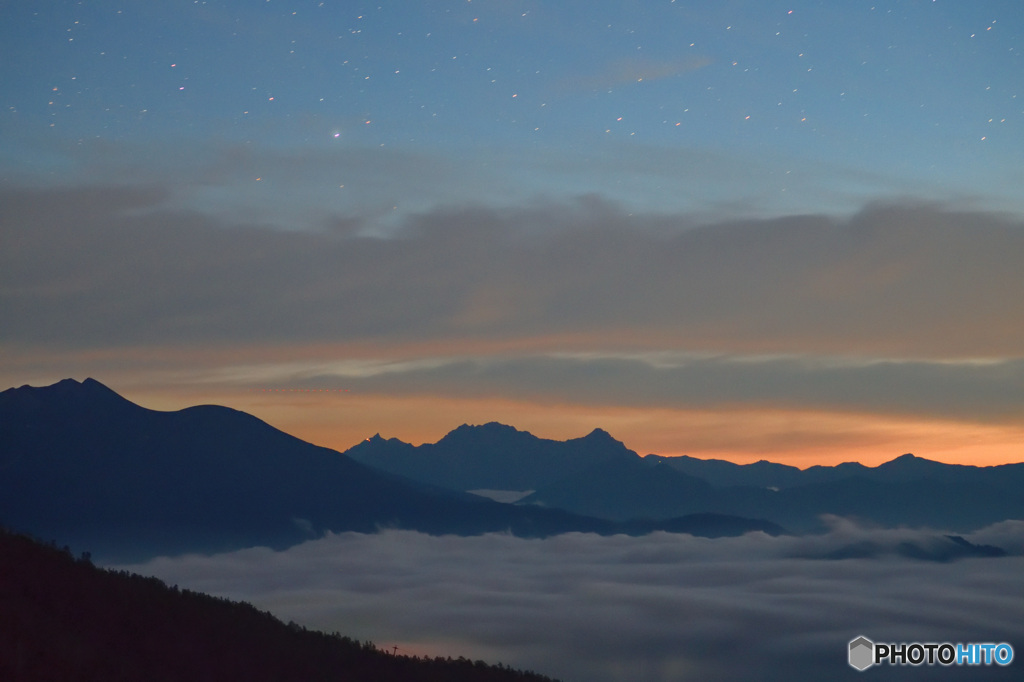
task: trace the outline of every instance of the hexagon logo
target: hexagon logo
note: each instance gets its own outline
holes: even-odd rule
[[[874,643],[863,636],[859,637],[849,642],[849,665],[862,672],[873,664],[874,653],[873,655]]]

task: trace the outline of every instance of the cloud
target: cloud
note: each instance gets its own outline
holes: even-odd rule
[[[556,675],[567,681],[754,680],[839,679],[856,674],[845,663],[846,642],[862,634],[876,641],[1005,641],[1016,645],[1024,635],[1024,599],[1017,588],[1024,558],[970,559],[946,564],[912,560],[882,551],[882,558],[834,560],[798,558],[823,555],[869,538],[884,547],[935,541],[934,532],[908,530],[873,532],[838,520],[829,534],[810,538],[771,538],[759,535],[713,540],[666,534],[635,538],[570,534],[542,540],[524,540],[496,534],[473,538],[431,537],[409,532],[333,535],[280,552],[256,548],[226,555],[163,558],[130,568],[182,586],[245,600],[300,623],[422,653],[483,657]],[[937,671],[924,669],[875,669],[870,673],[885,679],[927,679]],[[978,536],[1019,537],[1020,528],[1012,525],[983,530]],[[943,669],[942,678],[963,679],[980,671]],[[1011,679],[1013,670],[987,669],[985,679]]]
[[[995,424],[1020,424],[1019,396],[1024,386],[1024,284],[1015,255],[1024,252],[1024,225],[998,214],[915,204],[869,206],[846,220],[816,215],[709,222],[684,214],[637,214],[595,196],[572,202],[539,202],[515,208],[455,207],[416,214],[384,228],[366,217],[337,218],[329,229],[291,231],[224,221],[215,215],[173,208],[173,193],[153,186],[7,189],[0,193],[0,304],[9,323],[0,328],[0,339],[13,365],[30,363],[32,376],[46,375],[47,358],[86,358],[93,374],[134,366],[180,381],[241,387],[338,383],[365,396],[424,397],[649,410],[807,410]]]
[[[640,408],[689,409],[815,409],[985,422],[1019,422],[1024,416],[1017,399],[1024,389],[1024,361],[944,362],[789,357],[691,356],[661,353],[613,354],[585,353],[486,357],[425,358],[415,361],[347,361],[281,366],[274,379],[295,386],[323,386],[341,381],[358,392],[394,395],[423,395],[431,392],[459,398],[503,398],[526,401]],[[213,380],[266,381],[273,367],[257,366],[214,375]]]
[[[557,90],[598,90],[614,88],[620,86],[655,81],[674,77],[700,70],[712,64],[713,60],[703,55],[675,60],[658,60],[635,58],[616,61],[605,66],[600,72],[563,81]]]
[[[892,357],[1016,358],[1024,355],[1024,286],[1015,256],[1024,251],[1023,226],[996,215],[916,206],[869,207],[846,222],[817,215],[699,225],[684,216],[630,215],[598,198],[573,204],[540,204],[517,209],[440,209],[410,217],[392,238],[363,236],[373,226],[360,219],[338,220],[338,230],[288,232],[266,228],[230,228],[200,213],[160,209],[159,193],[140,189],[98,188],[90,191],[44,190],[3,192],[3,305],[15,322],[3,330],[4,343],[89,347],[261,341],[317,343],[569,339],[567,350],[631,349],[708,351],[737,354],[803,353]]]

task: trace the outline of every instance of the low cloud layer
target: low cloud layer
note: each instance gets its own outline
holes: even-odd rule
[[[407,532],[332,535],[279,553],[257,547],[223,556],[164,558],[130,568],[181,586],[248,601],[310,627],[340,632],[412,653],[478,657],[534,669],[573,682],[716,680],[854,679],[857,673],[846,665],[846,643],[860,634],[878,641],[1007,641],[1024,652],[1024,600],[1019,589],[1024,531],[1021,521],[999,524],[969,537],[974,542],[1000,543],[1015,555],[997,559],[967,559],[946,563],[906,559],[894,550],[905,542],[923,546],[940,541],[938,533],[908,530],[870,531],[837,519],[830,534],[809,538],[771,538],[761,535],[712,540],[663,533],[637,538],[569,534],[543,540],[525,540],[497,534],[471,538],[433,537]],[[1013,679],[1020,668],[1017,660],[1008,670],[876,668],[870,674],[881,679]],[[879,548],[874,558],[833,560],[823,558],[842,548],[869,540]]]

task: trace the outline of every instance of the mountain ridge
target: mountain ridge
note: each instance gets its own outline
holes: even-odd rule
[[[532,491],[514,503],[522,506],[533,504],[621,522],[636,518],[665,519],[704,512],[770,520],[798,533],[825,531],[824,515],[848,516],[884,526],[917,525],[966,532],[1003,520],[1024,518],[1024,502],[1018,492],[1024,485],[1024,463],[985,467],[945,464],[907,453],[872,468],[850,461],[832,466],[816,465],[804,469],[763,460],[743,465],[721,460],[703,460],[691,457],[640,456],[599,428],[584,437],[560,442],[537,439],[530,442],[554,444],[549,452],[557,454],[557,447],[584,446],[590,441],[615,445],[616,457],[592,455],[575,460],[576,467],[549,468],[542,477],[507,476],[518,453],[507,442],[495,449],[509,455],[485,473],[487,485],[474,485],[484,479],[465,476],[467,470],[478,472],[489,464],[471,448],[454,452],[453,445],[485,431],[492,440],[500,434],[512,434],[521,442],[526,432],[495,423],[476,427],[463,425],[436,443],[414,446],[392,438],[385,443],[393,455],[384,470],[455,490]],[[374,467],[386,460],[384,441],[374,441],[352,456]],[[459,476],[450,475],[453,462],[464,463]]]
[[[377,436],[362,442],[345,451],[352,459],[388,472],[455,490],[495,489],[512,490],[531,490],[554,482],[603,461],[633,459],[639,456],[602,429],[596,428],[583,437],[561,441],[540,438],[528,432],[495,421],[479,425],[462,424],[435,442],[415,446],[393,438],[387,439]]]
[[[670,524],[654,520],[628,526],[559,509],[518,507],[376,470],[343,454],[302,441],[244,412],[216,405],[202,405],[169,412],[150,410],[125,400],[96,381],[65,381],[47,387],[10,389],[0,396],[0,523],[110,557],[129,559],[186,552],[214,552],[259,545],[282,548],[331,532],[375,532],[382,528],[400,528],[434,534],[469,535],[502,531],[525,537],[541,537],[565,532],[644,533],[667,529]],[[778,525],[758,520],[732,519],[732,532],[784,532]],[[691,520],[691,532],[702,532]]]
[[[69,379],[41,388],[23,386],[0,394],[0,522],[41,536],[57,538],[101,554],[131,548],[142,555],[233,549],[260,544],[280,549],[334,531],[375,532],[382,528],[400,528],[435,534],[507,533],[534,538],[571,531],[605,534],[683,530],[695,534],[738,534],[754,530],[770,533],[823,531],[822,515],[845,516],[883,526],[916,525],[963,533],[1007,519],[1024,519],[1024,464],[984,467],[948,465],[907,454],[873,468],[854,463],[801,469],[764,461],[748,465],[692,458],[641,457],[601,428],[569,441],[548,440],[503,424],[461,425],[436,443],[416,446],[376,434],[343,453],[304,442],[246,413],[222,406],[200,405],[165,413],[134,404],[92,378],[80,383]],[[533,490],[516,504],[502,504],[467,491]],[[369,465],[384,457],[420,468],[381,470]]]

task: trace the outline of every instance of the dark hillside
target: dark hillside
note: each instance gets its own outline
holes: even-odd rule
[[[39,543],[27,537],[0,530],[0,679],[13,682],[64,680],[107,682],[146,680],[152,682],[245,680],[249,682],[271,681],[406,682],[551,682],[547,677],[464,659],[431,659],[390,655],[368,643],[285,624],[250,605],[169,587],[157,579],[98,569],[85,557],[76,560],[69,552]]]

